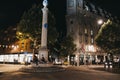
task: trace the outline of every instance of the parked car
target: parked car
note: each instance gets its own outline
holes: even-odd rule
[[[55,65],[62,65],[62,60],[61,59],[57,59],[57,57],[53,63]]]
[[[69,62],[68,61],[64,61],[63,64],[64,65],[69,65]]]

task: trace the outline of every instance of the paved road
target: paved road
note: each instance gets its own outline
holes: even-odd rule
[[[57,72],[41,73],[36,73],[38,72],[34,73],[27,73],[23,72],[13,71],[6,72],[0,75],[0,80],[120,80],[120,74],[116,74],[103,71],[98,71],[90,69],[84,66],[82,67],[66,67],[66,70],[65,71]]]

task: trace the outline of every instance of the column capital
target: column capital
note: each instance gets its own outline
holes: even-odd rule
[[[46,0],[43,1],[43,6],[46,7],[48,6],[48,1]]]

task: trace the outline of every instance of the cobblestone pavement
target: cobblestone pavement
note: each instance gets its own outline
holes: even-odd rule
[[[25,66],[26,65],[20,65],[8,64],[0,64],[0,72],[11,72],[16,71]]]
[[[9,72],[19,71],[24,72],[52,72],[61,71],[65,70],[63,66],[55,65],[48,65],[50,66],[46,65],[42,65],[38,66],[32,65],[34,66],[28,65],[22,65],[16,64],[18,65],[10,64],[0,64],[0,73]]]
[[[37,67],[33,66],[35,67],[31,67],[31,65],[26,65],[28,66],[24,65],[20,65],[16,64],[18,65],[10,64],[0,64],[0,73],[7,72],[21,71],[26,72],[50,72],[54,71],[52,72],[58,71],[62,71],[66,69],[66,70],[69,69],[73,69],[74,67],[74,70],[79,70],[83,71],[81,70],[86,71],[90,71],[91,69],[89,68],[98,67],[103,67],[101,66],[92,66],[94,65],[90,66],[85,66],[83,65],[78,67],[76,66],[67,66],[61,65],[63,66],[58,65],[58,66],[55,65],[51,67],[52,66],[48,67],[45,67],[41,66],[43,67],[35,66]]]
[[[108,73],[110,72],[96,70],[93,68],[101,68],[99,67],[103,68],[105,66],[101,65],[91,65],[87,66],[83,65],[78,67],[76,66],[60,66],[62,67],[66,70],[65,71],[55,72],[39,73],[35,72],[37,73],[22,72],[16,71],[19,70],[21,68],[26,67],[30,67],[30,65],[27,66],[23,65],[16,65],[4,64],[0,64],[0,71],[4,71],[4,73],[0,75],[0,80],[119,80],[120,78],[120,74]]]
[[[55,70],[52,72],[55,72],[56,69],[56,71],[59,70],[65,70],[63,69],[68,70],[68,69],[71,70],[72,69],[73,71],[73,69],[77,71],[79,70],[82,71],[97,71],[95,72],[100,71],[105,71],[109,72],[116,73],[120,74],[120,68],[119,70],[117,69],[118,70],[114,69],[110,70],[112,69],[107,70],[109,69],[105,70],[104,67],[104,65],[88,65],[74,66],[67,66],[61,65],[63,66],[58,65],[60,66],[56,66],[48,68],[48,69],[43,67],[42,65],[43,68],[36,67],[34,70],[32,68],[33,72],[37,71],[35,72],[49,72],[53,70]],[[20,65],[16,64],[18,65],[10,64],[0,64],[0,74],[4,72],[9,72],[20,71],[21,70],[22,72],[22,69],[25,70],[25,71],[30,69],[31,67],[31,65],[26,65],[28,66],[24,65]],[[38,71],[36,70],[39,69]]]

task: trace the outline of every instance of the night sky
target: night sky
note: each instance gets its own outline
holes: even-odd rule
[[[43,1],[41,0],[0,0],[0,28],[2,29],[4,27],[12,26],[19,22],[20,18],[24,11],[29,9],[34,3],[40,3]],[[57,20],[57,25],[59,25],[59,29],[60,28],[64,26],[65,16],[64,16],[66,13],[66,9],[65,11],[66,3],[65,5],[66,0],[48,0],[49,2],[49,9],[54,13]],[[120,12],[119,7],[120,3],[119,5],[119,0],[88,0],[91,1],[96,5],[97,5],[106,10],[114,15],[119,17],[120,19],[120,14],[119,16]]]
[[[90,1],[96,5],[100,6],[101,8],[106,10],[108,12],[112,13],[113,16],[117,16],[120,20],[120,7],[119,9],[120,5],[120,0],[88,0]]]

